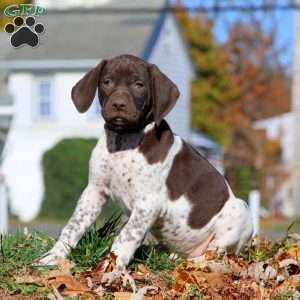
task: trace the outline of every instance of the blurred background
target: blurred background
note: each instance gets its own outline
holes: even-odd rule
[[[134,0],[51,0],[21,1],[2,0],[0,22],[0,139],[1,164],[0,205],[0,232],[16,232],[25,226],[30,229],[57,235],[73,211],[76,203],[87,181],[88,163],[90,153],[100,135],[103,124],[99,106],[96,100],[87,113],[81,115],[76,112],[70,97],[71,88],[84,74],[101,60],[121,54],[133,54],[159,66],[178,86],[181,92],[180,100],[167,118],[173,130],[200,151],[227,179],[236,195],[246,200],[250,204],[258,233],[275,238],[284,235],[289,224],[293,223],[293,230],[300,230],[300,9],[300,1],[280,0],[183,0],[179,1],[153,0],[144,1]],[[3,30],[18,15],[25,17],[34,14],[37,22],[44,24],[45,32],[39,35],[39,45],[33,48],[25,44],[15,49],[10,43],[11,36]],[[13,16],[5,16],[5,8],[11,5]],[[109,205],[103,214],[109,213],[113,208]],[[35,15],[38,11],[47,14]]]

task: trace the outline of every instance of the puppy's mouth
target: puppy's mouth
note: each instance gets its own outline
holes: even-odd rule
[[[133,130],[134,124],[128,120],[124,118],[120,117],[116,117],[109,120],[107,120],[105,126],[110,130],[117,132],[124,132]]]
[[[120,117],[117,117],[109,121],[110,124],[117,126],[124,126],[130,123],[129,122],[129,121],[124,118]]]

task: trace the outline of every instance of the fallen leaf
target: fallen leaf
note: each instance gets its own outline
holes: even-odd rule
[[[300,234],[298,233],[290,233],[289,235],[288,233],[288,238],[290,238],[296,241],[300,241]]]
[[[47,282],[49,287],[54,288],[56,288],[61,294],[71,296],[76,296],[81,295],[87,292],[91,292],[87,285],[77,280],[75,277],[66,275],[61,275],[63,276],[58,276],[50,278],[48,278]]]
[[[224,275],[220,273],[203,273],[203,276],[206,280],[209,285],[216,288],[220,288],[224,287],[225,284]]]
[[[254,263],[249,266],[246,270],[243,270],[241,274],[243,278],[249,277],[253,279],[257,282],[263,281],[264,282],[268,281],[268,280],[276,278],[277,274],[278,274],[277,270],[265,262],[257,262],[259,263]]]
[[[134,293],[126,292],[116,292],[112,295],[114,295],[115,300],[131,300],[131,298],[133,294]]]
[[[22,274],[24,275],[18,275],[14,276],[15,281],[20,284],[24,283],[28,284],[33,283],[39,285],[44,285],[44,278],[42,276],[38,275]]]
[[[297,260],[300,261],[300,243],[296,244],[298,245],[294,245],[287,250],[287,254],[292,258]]]

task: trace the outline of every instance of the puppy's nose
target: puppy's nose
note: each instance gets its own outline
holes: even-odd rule
[[[115,100],[112,104],[113,108],[118,111],[121,111],[125,109],[126,108],[126,104],[124,100],[120,99]]]

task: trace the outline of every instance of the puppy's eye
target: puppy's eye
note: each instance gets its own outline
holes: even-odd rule
[[[104,86],[108,86],[112,84],[112,80],[110,79],[104,79],[102,83]]]
[[[139,88],[143,88],[144,86],[143,82],[139,81],[136,81],[135,84],[136,87]]]

